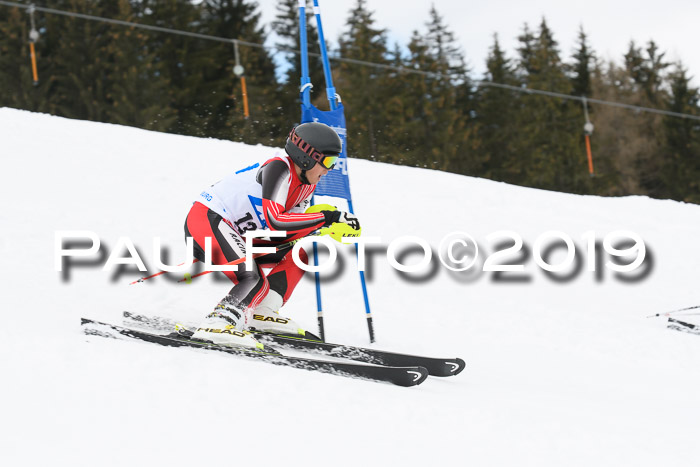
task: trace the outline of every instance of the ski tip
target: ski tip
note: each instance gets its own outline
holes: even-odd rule
[[[429,374],[428,370],[423,367],[414,367],[406,370],[406,374],[410,377],[402,385],[406,387],[416,386],[421,384],[428,378]]]
[[[448,362],[446,362],[450,368],[450,374],[454,376],[462,372],[465,368],[466,364],[464,360],[460,358],[457,358],[452,361]]]
[[[464,360],[460,358],[455,358],[453,359],[435,360],[426,365],[428,368],[432,376],[445,377],[455,376],[463,371],[466,365]]]

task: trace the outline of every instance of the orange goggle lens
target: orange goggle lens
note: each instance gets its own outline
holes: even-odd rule
[[[329,169],[329,170],[333,168],[336,163],[338,156],[325,156],[320,162],[325,168]]]

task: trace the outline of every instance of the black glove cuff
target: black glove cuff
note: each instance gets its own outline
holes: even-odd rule
[[[325,218],[324,227],[327,227],[335,223],[339,222],[341,211],[321,211],[324,215]]]

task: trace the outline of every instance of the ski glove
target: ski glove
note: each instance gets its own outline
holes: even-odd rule
[[[309,207],[305,213],[316,213],[321,212],[324,216],[324,227],[319,230],[319,235],[328,235],[338,242],[343,243],[343,238],[348,237],[358,237],[362,234],[358,218],[352,214],[342,211],[338,211],[336,207],[328,204],[319,204]]]
[[[354,230],[361,230],[359,219],[355,215],[348,212],[336,210],[334,211],[321,211],[325,217],[325,221],[324,226],[327,227],[333,225],[331,224],[340,223],[346,224]]]

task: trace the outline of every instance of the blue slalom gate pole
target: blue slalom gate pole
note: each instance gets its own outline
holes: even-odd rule
[[[362,289],[367,321],[370,342],[375,342],[375,338],[373,324],[373,319],[371,313],[368,295],[367,291],[364,271],[360,270],[359,272]],[[350,212],[354,214],[354,212],[351,200],[348,200],[348,205]],[[359,262],[359,255],[358,246],[356,243],[355,247],[356,257]]]
[[[310,91],[312,87],[310,76],[308,61],[308,52],[306,26],[306,13],[305,0],[299,0],[299,18],[301,62],[301,72],[300,91],[302,102],[302,106],[307,109],[311,108],[310,95]],[[320,284],[320,274],[316,270],[315,275],[317,306],[317,318],[320,338],[325,342],[325,329],[323,319],[322,302]],[[318,267],[318,251],[317,244],[313,243],[314,265]]]
[[[318,32],[319,43],[321,51],[327,95],[331,110],[336,110],[337,106],[336,97],[337,99],[336,91],[333,85],[332,77],[323,30],[318,0],[314,0],[314,14],[315,14]]]
[[[302,75],[301,77],[300,94],[301,92],[303,105],[308,108],[311,104],[310,99],[310,90],[312,86],[310,79],[308,60],[307,41],[306,26],[305,1],[301,0],[299,2],[300,41]]]
[[[339,123],[342,122],[342,133],[341,138],[345,136],[345,123],[342,105],[338,106],[340,101],[333,83],[331,70],[327,52],[318,0],[314,0],[314,12],[316,20],[321,54],[326,84],[326,92],[331,110],[329,114],[341,114],[339,119],[337,115],[332,119],[328,116],[329,121],[323,123],[328,123],[336,129],[340,128]],[[364,271],[359,272],[365,307],[370,342],[375,342],[373,323],[369,302]],[[349,211],[354,214],[354,209],[347,179],[347,139],[345,138],[343,148],[345,165],[343,169],[345,176],[345,185],[342,196],[347,200]],[[319,329],[322,339],[325,339],[325,331],[323,327],[323,319],[320,289],[320,276],[317,271],[315,275],[316,281]],[[318,266],[318,254],[316,242],[314,245],[314,264]],[[336,195],[337,187],[328,190],[328,195]],[[302,47],[302,72],[306,49]],[[304,102],[307,112],[311,112],[311,104]],[[359,248],[355,244],[356,258],[359,254]],[[304,42],[306,37],[306,30],[303,34]],[[302,79],[302,88],[305,83]],[[308,60],[306,70],[308,73]],[[305,0],[300,0],[300,4]]]

